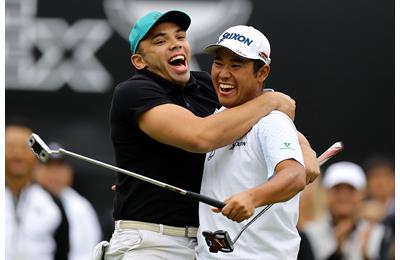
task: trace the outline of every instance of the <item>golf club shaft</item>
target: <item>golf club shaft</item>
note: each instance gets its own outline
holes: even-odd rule
[[[122,173],[127,175],[158,186],[167,189],[181,194],[196,200],[215,207],[222,209],[225,205],[224,203],[215,199],[193,192],[182,189],[175,186],[164,183],[150,178],[118,167],[99,161],[83,156],[61,148],[59,151],[61,153],[75,158],[83,160],[102,167],[115,171]]]

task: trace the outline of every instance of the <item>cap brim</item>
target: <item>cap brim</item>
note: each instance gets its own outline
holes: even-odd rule
[[[357,190],[361,189],[356,184],[352,183],[347,180],[339,180],[337,181],[331,182],[327,184],[326,184],[323,186],[327,189],[330,189],[338,185],[339,185],[343,184],[348,185],[352,187]]]
[[[203,49],[204,54],[205,53],[210,54],[215,54],[219,48],[220,49],[222,47],[228,48],[227,47],[217,44],[211,44],[207,46]]]
[[[209,54],[214,54],[221,48],[225,48],[231,51],[244,58],[254,60],[260,60],[267,64],[268,65],[270,64],[270,60],[268,57],[267,61],[264,60],[259,57],[252,57],[246,56],[234,50],[227,46],[219,44],[212,44],[207,46],[203,49],[203,51],[204,53]]]
[[[244,58],[253,60],[257,60],[260,58],[258,57],[253,57],[244,55],[241,53],[239,53],[232,48],[229,48],[231,47],[220,44],[211,44],[204,48],[203,51],[204,52],[208,54],[215,54],[219,49],[223,48],[227,49],[240,56]]]

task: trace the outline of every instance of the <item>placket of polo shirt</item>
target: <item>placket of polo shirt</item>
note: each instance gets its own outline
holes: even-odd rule
[[[181,88],[181,91],[182,97],[187,107],[190,108],[191,106],[189,99],[186,97],[185,92],[191,89],[191,88],[195,88],[197,86],[197,82],[195,78],[191,77],[189,81],[186,85],[185,87]]]

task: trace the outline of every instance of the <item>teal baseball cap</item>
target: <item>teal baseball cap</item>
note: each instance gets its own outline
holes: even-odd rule
[[[165,22],[172,22],[176,24],[186,31],[190,25],[191,21],[190,17],[185,13],[177,10],[174,10],[163,13],[157,11],[153,11],[140,18],[133,27],[129,35],[129,39],[130,47],[132,53],[136,53],[138,46],[140,42],[155,25]]]

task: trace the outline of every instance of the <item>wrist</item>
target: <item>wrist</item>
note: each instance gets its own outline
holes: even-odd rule
[[[257,186],[256,188],[255,188],[248,190],[248,193],[251,198],[251,200],[255,208],[257,208],[266,205],[266,194],[262,191],[264,190],[258,190]],[[258,197],[257,195],[258,193]]]
[[[263,105],[264,103],[264,111],[273,110],[277,110],[280,104],[274,92],[264,92],[264,94],[262,95],[264,98]]]

